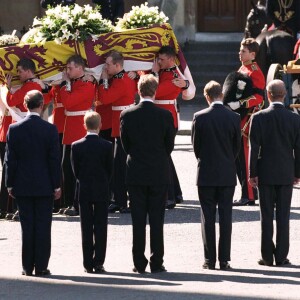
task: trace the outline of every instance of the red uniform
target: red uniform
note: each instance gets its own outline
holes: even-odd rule
[[[95,87],[93,83],[89,82],[85,82],[79,79],[75,80],[71,83],[71,91],[67,91],[66,86],[61,87],[59,95],[62,103],[65,108],[65,114],[66,114],[64,127],[63,142],[64,145],[71,145],[75,141],[82,138],[86,135],[86,131],[83,125],[84,123],[83,119],[85,112],[91,109],[95,95]]]
[[[175,128],[178,128],[178,122],[176,106],[176,99],[182,91],[183,90],[179,87],[175,86],[172,82],[173,79],[180,77],[180,75],[176,67],[175,65],[174,67],[166,69],[161,70],[159,73],[159,84],[158,88],[156,92],[155,100],[155,104],[159,107],[169,110],[172,114],[174,120],[174,124]],[[171,103],[163,103],[159,103],[164,101],[168,101]]]
[[[135,80],[130,79],[123,69],[122,71],[115,75],[113,77],[109,82],[109,86],[106,90],[103,85],[100,85],[98,89],[99,103],[106,105],[107,104],[112,104],[112,137],[120,137],[120,115],[122,110],[131,105],[134,104],[135,95],[137,91],[137,85]]]
[[[65,109],[61,101],[60,90],[60,86],[58,85],[54,86],[53,86],[49,93],[49,98],[52,99],[53,99],[53,124],[57,127],[58,133],[63,133],[65,121],[65,113],[64,111]]]
[[[245,99],[240,100],[241,107],[249,108],[249,113],[241,120],[242,140],[242,145],[237,164],[238,173],[240,182],[242,187],[242,198],[253,200],[257,198],[256,191],[251,186],[249,182],[248,162],[249,150],[248,138],[250,122],[249,123],[251,114],[260,109],[263,105],[263,99],[265,84],[265,79],[263,74],[256,62],[251,62],[251,63],[242,65],[238,71],[248,75],[252,80],[254,94],[249,97]]]

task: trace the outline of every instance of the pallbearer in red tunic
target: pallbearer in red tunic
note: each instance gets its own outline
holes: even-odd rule
[[[123,110],[135,104],[134,101],[137,90],[137,82],[129,77],[123,68],[124,59],[121,53],[113,50],[106,59],[106,63],[101,76],[102,82],[99,86],[98,91],[98,97],[99,104],[107,105],[112,104],[112,137],[115,138],[114,163],[114,183],[113,185],[114,201],[109,208],[109,212],[113,212],[120,211],[121,213],[125,213],[129,212],[127,201],[127,190],[125,184],[126,160],[126,155],[121,144],[120,135],[120,115]]]
[[[7,83],[8,91],[6,99],[7,105],[14,108],[16,112],[16,116],[20,119],[24,118],[27,114],[27,110],[23,104],[25,95],[29,91],[33,90],[37,90],[41,91],[42,89],[41,85],[36,81],[35,72],[35,65],[33,61],[27,58],[22,58],[17,64],[17,72],[20,80],[22,84],[18,89],[13,92],[11,87],[12,75],[7,75]],[[9,125],[13,122],[18,121],[13,119],[8,109],[7,108],[3,117],[0,129],[0,152],[1,160],[2,164],[5,152],[6,140],[6,136],[8,129]],[[5,177],[3,173],[2,176],[0,198],[0,203],[1,217],[4,217],[6,212],[8,212],[7,218],[9,219],[13,218],[12,211],[13,210],[12,205],[13,207],[12,201],[8,201],[8,194],[4,182]]]
[[[178,69],[175,63],[176,57],[176,52],[171,46],[162,46],[158,53],[158,56],[153,65],[152,73],[159,78],[159,83],[154,102],[159,107],[169,110],[172,114],[174,121],[174,125],[177,131],[178,129],[178,123],[179,123],[177,111],[177,105],[176,100],[182,91],[189,87],[189,81],[184,79]],[[168,199],[166,205],[167,208],[171,209],[175,207],[176,203],[181,203],[183,200],[182,193],[176,171],[172,158],[170,156],[170,181],[171,183],[168,192]]]
[[[84,125],[84,114],[91,109],[95,95],[95,86],[92,82],[83,80],[85,75],[85,62],[82,57],[78,55],[73,55],[67,61],[67,69],[64,75],[59,94],[60,99],[65,109],[65,117],[63,137],[63,157],[62,161],[63,171],[63,182],[64,202],[67,209],[63,212],[68,215],[78,215],[78,204],[75,200],[75,178],[72,170],[70,158],[71,148],[71,144],[75,141],[80,139],[85,136],[86,132]]]
[[[263,74],[257,63],[253,61],[259,49],[258,43],[253,38],[249,38],[242,41],[239,54],[239,57],[242,65],[238,71],[248,75],[252,80],[254,94],[245,99],[242,99],[236,102],[232,102],[228,103],[232,110],[235,110],[241,107],[248,108],[248,113],[241,121],[242,141],[242,145],[237,161],[236,159],[238,177],[241,185],[242,191],[241,199],[233,201],[233,205],[237,206],[244,205],[254,205],[257,198],[257,189],[252,187],[249,182],[248,161],[249,147],[248,138],[250,122],[250,118],[253,113],[261,109],[263,103],[265,83],[265,79]]]

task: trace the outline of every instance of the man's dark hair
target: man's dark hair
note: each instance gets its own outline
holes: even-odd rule
[[[30,70],[34,73],[36,69],[34,62],[30,59],[26,58],[23,58],[19,60],[17,64],[17,67],[22,67],[23,70],[28,71],[26,70]]]
[[[249,52],[254,52],[256,57],[259,50],[259,45],[254,38],[248,38],[246,39],[245,39],[241,42],[241,46],[243,46],[247,48],[248,48]]]
[[[37,108],[39,108],[44,101],[43,95],[40,91],[36,90],[32,90],[28,92],[27,92],[24,98],[24,102],[25,102],[28,109],[31,110]]]
[[[174,57],[174,58],[176,57],[176,53],[174,48],[169,46],[162,46],[158,52],[158,54],[164,54],[169,57]]]
[[[111,57],[112,59],[113,64],[119,63],[122,67],[124,63],[124,58],[122,54],[120,52],[113,50],[108,54],[107,58],[108,57]]]
[[[77,65],[82,66],[83,70],[86,66],[86,63],[84,59],[79,55],[74,55],[70,57],[69,57],[66,63],[69,64],[72,62]]]

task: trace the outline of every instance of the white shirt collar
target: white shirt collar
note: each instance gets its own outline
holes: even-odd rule
[[[153,99],[149,98],[140,98],[140,102],[152,102],[153,104]]]
[[[87,131],[87,134],[85,135],[97,135],[98,137],[98,134],[96,133]]]
[[[270,105],[275,105],[276,104],[277,105],[278,104],[283,106],[284,105],[283,102],[277,101],[272,102]]]
[[[27,113],[27,116],[32,115],[41,117],[39,113],[35,112],[30,112],[29,110]]]
[[[216,100],[212,102],[211,105],[212,106],[216,104],[220,104],[223,105],[223,101],[220,100]]]

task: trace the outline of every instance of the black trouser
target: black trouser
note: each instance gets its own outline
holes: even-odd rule
[[[115,204],[119,206],[120,207],[122,207],[126,208],[127,206],[127,188],[125,183],[126,169],[126,162],[127,156],[122,146],[122,144],[119,136],[115,139],[114,158],[113,179],[114,180],[113,189]]]
[[[177,197],[182,195],[182,193],[176,170],[171,155],[169,157],[169,168],[170,184],[168,190],[168,195],[167,199],[176,202]]]
[[[261,239],[261,249],[262,257],[266,262],[273,263],[273,254],[276,262],[281,262],[286,259],[289,251],[289,226],[290,210],[293,187],[292,185],[259,185],[261,220],[261,228],[262,232]],[[274,209],[276,206],[276,246],[273,242],[273,227]]]
[[[78,203],[77,199],[75,199],[76,180],[72,169],[70,156],[71,152],[71,145],[64,145],[63,148],[62,168],[63,174],[63,183],[64,201],[64,205],[65,207],[74,206],[78,211]]]
[[[104,264],[106,252],[107,238],[107,234],[108,202],[86,202],[82,201],[79,205],[80,216],[81,230],[82,239],[83,261],[84,268],[89,269],[99,266]]]
[[[63,198],[64,200],[63,181],[63,176],[61,176],[61,180],[62,194],[61,198],[54,201],[54,207],[55,209],[59,209],[63,207],[64,207]],[[61,160],[62,162],[63,154],[63,147],[62,143],[63,133],[59,133],[60,150],[61,156]]]
[[[204,250],[205,261],[212,264],[216,263],[216,239],[215,230],[216,210],[218,206],[219,220],[219,237],[218,256],[218,260],[223,262],[230,261],[231,242],[232,224],[232,203],[235,187],[233,186],[222,187],[198,186],[198,193],[201,206],[200,211],[201,211],[202,235]]]
[[[35,267],[35,271],[42,271],[47,269],[51,250],[51,229],[52,219],[53,195],[48,197],[16,197],[19,212],[20,222],[22,230],[22,260],[23,270],[29,273],[31,273]]]
[[[131,201],[131,211],[133,230],[133,247],[132,249],[134,266],[139,270],[142,271],[146,268],[148,261],[145,256],[146,230],[147,216],[149,216],[150,234],[150,251],[151,249],[150,266],[151,270],[155,270],[161,267],[163,263],[164,250],[163,231],[165,208],[165,204],[168,186],[164,185],[143,186],[137,185],[129,185],[128,188],[129,194]]]
[[[258,199],[257,189],[252,187],[247,179],[248,178],[247,174],[248,170],[248,162],[245,160],[248,160],[249,149],[248,145],[245,145],[245,139],[244,136],[241,140],[241,148],[239,152],[239,154],[236,160],[237,175],[241,186],[241,189],[242,193],[241,198],[245,198],[253,201]]]

